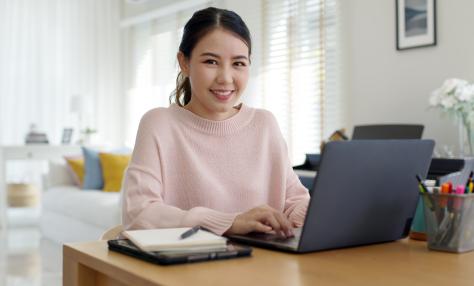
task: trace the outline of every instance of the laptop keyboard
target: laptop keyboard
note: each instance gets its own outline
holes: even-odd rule
[[[299,229],[294,229],[294,232],[295,236],[289,238],[283,237],[279,235],[270,233],[250,233],[246,236],[260,240],[272,242],[277,242],[281,243],[290,244],[297,243],[299,240],[301,233],[301,228],[297,228]]]

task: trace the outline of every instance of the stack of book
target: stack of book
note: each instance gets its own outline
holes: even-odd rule
[[[28,144],[48,144],[49,142],[46,134],[44,133],[35,132],[32,132],[28,133],[25,139],[25,143]]]

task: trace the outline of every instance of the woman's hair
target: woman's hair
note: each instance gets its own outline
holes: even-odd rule
[[[222,28],[235,34],[245,42],[248,47],[250,57],[251,51],[251,39],[249,30],[239,15],[232,11],[212,7],[211,7],[195,12],[189,21],[185,25],[181,42],[178,50],[183,53],[186,59],[190,59],[192,51],[199,41],[202,38],[208,33],[217,28]],[[191,87],[189,78],[183,75],[182,72],[179,72],[176,81],[176,89],[170,97],[170,102],[172,102],[174,98],[175,103],[182,107],[189,103],[191,96]]]

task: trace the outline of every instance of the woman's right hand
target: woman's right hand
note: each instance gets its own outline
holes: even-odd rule
[[[237,216],[232,225],[225,234],[246,234],[252,232],[263,232],[265,233],[273,231],[284,237],[290,237],[294,236],[291,222],[287,219],[285,215],[267,205],[263,205],[249,210]]]

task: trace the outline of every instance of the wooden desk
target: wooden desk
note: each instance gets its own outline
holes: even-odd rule
[[[313,285],[394,285],[398,286],[435,285],[447,286],[464,285],[474,285],[474,252],[458,254],[430,251],[426,248],[426,243],[406,239],[398,242],[306,254],[288,254],[254,248],[253,257],[170,266],[159,266],[113,252],[108,251],[106,241],[99,241],[64,245],[63,251],[63,285],[68,286],[89,285],[139,285],[143,286],[156,285]]]

